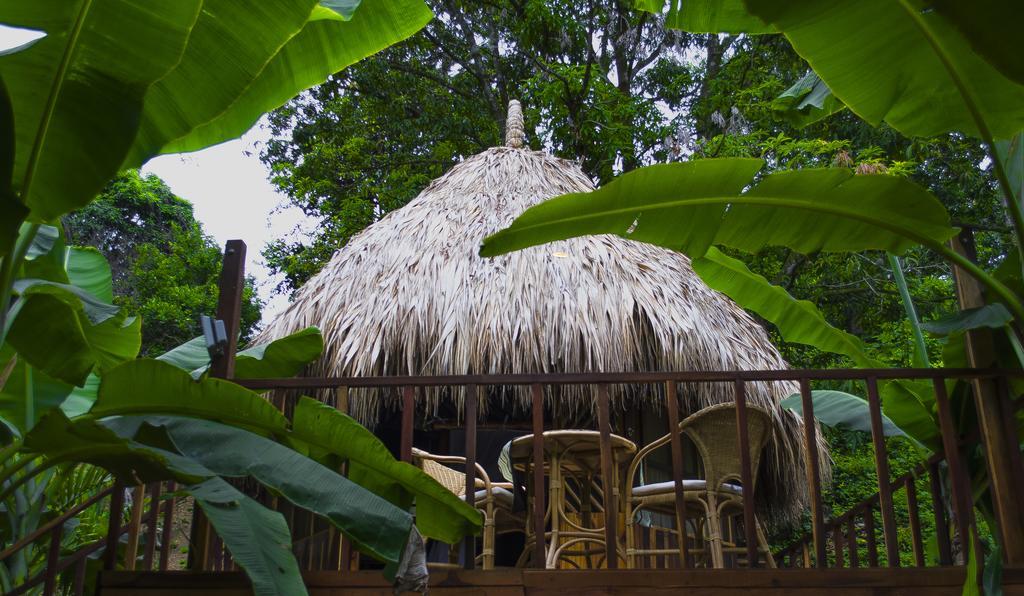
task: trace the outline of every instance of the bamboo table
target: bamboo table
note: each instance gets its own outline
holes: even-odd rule
[[[545,534],[545,568],[555,568],[562,557],[572,555],[585,556],[588,563],[595,552],[589,548],[579,551],[585,545],[598,543],[607,557],[619,552],[618,533],[610,550],[607,544],[605,528],[594,524],[592,506],[597,506],[597,513],[605,513],[603,523],[617,524],[619,511],[606,512],[602,489],[611,485],[616,504],[621,500],[621,469],[628,464],[636,450],[635,444],[622,436],[610,435],[613,477],[608,481],[601,477],[600,432],[588,430],[556,430],[543,432],[544,471],[548,479],[548,494],[545,518],[549,523],[550,530]],[[525,471],[528,496],[535,492],[531,475],[533,434],[516,438],[510,443],[509,457],[515,470]],[[528,545],[536,540],[532,523],[527,522],[527,553],[532,552]],[[530,511],[527,520],[533,520],[535,499],[528,498]],[[568,509],[575,503],[577,510]]]

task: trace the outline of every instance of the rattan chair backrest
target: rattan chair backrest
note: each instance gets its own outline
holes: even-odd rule
[[[737,431],[736,410],[735,404],[728,403],[713,406],[703,409],[690,416],[680,425],[682,431],[689,437],[696,447],[702,461],[708,488],[713,491],[724,483],[737,483],[741,481],[742,464]],[[748,405],[746,409],[748,442],[752,480],[756,482],[758,468],[763,450],[770,437],[771,427],[771,419],[767,412],[758,407]]]
[[[466,477],[464,473],[444,465],[428,457],[431,454],[414,449],[413,456],[416,465],[421,468],[424,472],[450,491],[460,497],[465,495],[466,481]]]

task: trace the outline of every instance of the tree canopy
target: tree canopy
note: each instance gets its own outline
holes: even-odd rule
[[[632,10],[631,3],[569,1],[473,3],[439,0],[430,3],[440,17],[408,40],[354,66],[270,114],[271,139],[261,154],[272,181],[293,204],[321,223],[309,238],[273,241],[263,250],[269,266],[286,277],[278,291],[291,291],[313,275],[353,235],[407,201],[463,157],[501,143],[507,100],[517,98],[524,103],[529,145],[578,162],[598,185],[638,166],[703,157],[758,157],[767,160],[767,172],[821,166],[904,175],[932,190],[952,213],[955,224],[976,229],[981,257],[993,267],[1005,252],[1008,229],[982,145],[958,133],[911,139],[885,125],[872,127],[845,109],[804,127],[785,117],[778,96],[810,71],[783,35],[752,36],[693,34],[667,28],[663,16]],[[784,248],[768,248],[744,260],[756,272],[795,295],[816,303],[830,322],[867,340],[876,357],[893,364],[911,364],[912,341],[890,265],[883,252],[803,255]],[[924,250],[912,252],[903,262],[911,292],[925,320],[955,311],[949,266]],[[795,344],[783,346],[790,362],[811,366],[835,363],[835,357]],[[930,348],[938,356],[937,341]]]
[[[218,283],[222,260],[222,250],[212,238],[204,233],[189,202],[173,194],[166,184],[153,173],[142,177],[137,170],[125,170],[109,183],[97,199],[85,207],[66,216],[64,222],[69,244],[97,247],[110,263],[116,304],[142,319],[142,355],[157,355],[200,335],[199,316],[215,314],[219,290]],[[260,319],[261,303],[256,295],[250,278],[243,293],[241,336],[243,342],[249,338]]]

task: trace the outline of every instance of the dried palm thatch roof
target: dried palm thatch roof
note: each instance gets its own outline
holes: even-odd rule
[[[522,148],[522,131],[513,112],[508,136],[511,146],[493,148],[466,159],[430,185],[404,207],[385,216],[339,249],[324,269],[298,290],[291,305],[262,332],[258,342],[280,337],[313,324],[324,332],[325,354],[308,372],[317,376],[434,375],[553,372],[782,369],[787,366],[761,326],[739,306],[702,283],[685,255],[612,236],[581,237],[486,260],[477,255],[482,238],[505,227],[526,208],[556,195],[594,189],[591,181],[574,163]],[[801,419],[777,404],[796,389],[792,383],[751,383],[747,389],[747,402],[767,409],[776,423],[761,486],[775,520],[795,519],[806,502]],[[349,393],[351,414],[366,425],[375,424],[382,406],[394,407],[398,395],[380,389]],[[730,383],[683,386],[680,396],[684,415],[713,404],[734,400]],[[594,398],[588,386],[552,387],[546,396],[548,408],[563,412],[591,411]],[[495,389],[479,406],[524,411],[530,408],[528,388]],[[660,397],[660,388],[612,387],[613,404],[624,409]],[[427,411],[435,411],[443,399],[462,397],[441,388],[426,395]]]

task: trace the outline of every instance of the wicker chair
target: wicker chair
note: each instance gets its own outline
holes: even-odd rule
[[[723,543],[721,519],[732,518],[742,512],[744,489],[739,483],[741,478],[741,461],[736,428],[735,404],[721,404],[706,408],[688,417],[678,425],[678,432],[689,438],[696,448],[704,469],[704,479],[685,479],[683,485],[687,513],[694,512],[703,519],[695,519],[696,535],[701,538],[706,531],[709,549],[691,549],[694,554],[710,554],[712,565],[717,568],[724,567],[724,553],[745,553],[746,549]],[[637,555],[666,554],[664,549],[656,551],[637,549],[635,534],[636,513],[645,509],[675,516],[675,481],[633,486],[638,471],[646,456],[670,442],[672,434],[667,434],[639,450],[628,470],[625,497],[627,560],[631,567],[635,567]],[[762,408],[747,406],[747,412],[750,461],[755,483],[761,454],[769,438],[771,421],[769,416]],[[759,551],[763,554],[769,567],[775,567],[762,527],[755,520]],[[685,540],[685,532],[677,531],[678,540]]]
[[[523,517],[513,513],[513,484],[492,482],[483,467],[476,464],[476,491],[473,505],[484,514],[483,543],[480,557],[482,569],[493,569],[495,558],[495,538],[497,534],[514,531],[523,532]],[[466,492],[466,474],[444,464],[457,464],[465,466],[466,457],[436,455],[413,447],[412,452],[414,463],[451,492],[464,499]]]

